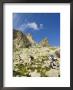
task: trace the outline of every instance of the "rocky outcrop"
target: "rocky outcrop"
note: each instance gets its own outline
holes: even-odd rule
[[[27,38],[30,42],[33,47],[34,45],[35,47],[36,43],[33,39],[32,35],[29,33],[27,34]]]
[[[48,40],[49,39],[45,38],[38,44],[42,47],[46,47],[49,46],[48,41]]]
[[[57,49],[55,52],[55,53],[59,59],[60,57],[60,49]]]
[[[31,46],[31,44],[26,35],[21,32],[17,30],[13,30],[13,47],[14,49],[25,48],[26,46],[26,48]]]

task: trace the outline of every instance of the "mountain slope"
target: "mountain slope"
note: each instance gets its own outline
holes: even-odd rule
[[[13,33],[13,50],[14,48],[13,55],[13,76],[17,76],[22,77],[20,76],[29,77],[59,77],[60,75],[60,49],[58,48],[56,48],[49,46],[48,41],[47,39],[43,39],[38,45],[33,39],[33,37],[29,34],[25,35],[27,34],[24,34],[21,32],[17,30],[14,30]]]

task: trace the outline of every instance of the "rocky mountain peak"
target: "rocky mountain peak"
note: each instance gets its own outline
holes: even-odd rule
[[[36,43],[33,39],[32,35],[29,33],[28,32],[27,37],[28,39],[32,45],[35,45]]]
[[[46,39],[45,37],[39,44],[44,47],[49,46],[48,41],[47,37]]]

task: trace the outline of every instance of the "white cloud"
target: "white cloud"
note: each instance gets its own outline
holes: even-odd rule
[[[27,27],[33,29],[34,30],[38,30],[39,28],[37,23],[33,22],[31,23],[27,23]]]
[[[19,29],[23,31],[24,30],[28,28],[32,29],[33,30],[39,30],[43,28],[43,24],[38,24],[35,22],[27,22],[29,23],[25,23],[21,25],[20,25]]]

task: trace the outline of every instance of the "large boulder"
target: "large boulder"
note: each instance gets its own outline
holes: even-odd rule
[[[56,55],[59,59],[60,57],[60,49],[57,49],[55,52]]]

